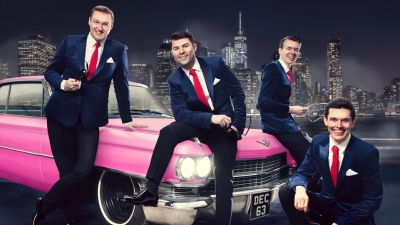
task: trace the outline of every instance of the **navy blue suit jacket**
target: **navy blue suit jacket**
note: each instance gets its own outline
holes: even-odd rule
[[[232,119],[232,125],[236,127],[242,135],[245,126],[246,118],[245,96],[239,81],[233,72],[228,67],[220,56],[214,56],[205,58],[197,57],[199,63],[206,82],[207,88],[214,106],[213,111],[201,102],[198,98],[196,94],[192,83],[180,66],[167,80],[171,98],[171,107],[176,121],[190,124],[194,126],[206,129],[210,129],[212,114],[224,114]]]
[[[382,199],[383,193],[382,184],[380,176],[379,153],[377,149],[372,145],[352,135],[345,152],[338,176],[337,185],[335,189],[330,173],[330,169],[328,160],[329,148],[329,134],[315,136],[307,153],[305,159],[293,177],[291,182],[290,187],[301,186],[307,187],[307,183],[317,169],[322,177],[322,189],[318,195],[328,204],[332,204],[336,203],[345,213],[334,221],[339,224],[353,224],[365,218],[370,224],[374,224],[374,220],[373,213],[379,209]],[[355,175],[346,174],[350,169],[358,174]]]
[[[128,85],[127,76],[128,72],[126,50],[125,46],[107,37],[101,57],[96,70],[88,82],[85,77],[82,81],[80,90],[72,92],[70,91],[64,91],[60,89],[61,82],[70,78],[77,78],[80,71],[84,68],[87,35],[72,35],[65,37],[56,54],[45,73],[45,78],[54,89],[54,90],[45,108],[45,113],[65,125],[71,127],[75,125],[78,120],[78,116],[81,115],[82,125],[88,129],[101,127],[108,123],[108,99],[110,83],[113,80],[118,103],[119,112],[123,123],[132,121],[129,109],[130,105],[129,89]],[[108,58],[112,58],[113,63],[107,63]]]
[[[261,120],[261,127],[263,132],[272,134],[281,133],[290,133],[299,131],[297,124],[289,112],[289,107],[291,92],[291,85],[288,76],[279,61],[275,61],[266,65],[262,72],[262,75],[260,81],[259,95],[258,97],[257,108],[260,112]]]

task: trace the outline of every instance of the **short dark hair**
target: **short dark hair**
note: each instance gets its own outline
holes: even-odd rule
[[[327,117],[328,119],[329,109],[331,108],[340,109],[342,108],[347,109],[351,111],[351,118],[353,122],[355,118],[355,109],[353,105],[349,99],[342,97],[337,97],[339,98],[335,98],[328,103],[325,109],[324,115],[326,119]]]
[[[171,36],[171,41],[174,40],[179,40],[184,38],[188,38],[192,44],[195,44],[195,41],[193,36],[190,32],[186,31],[176,31],[178,32],[174,32]]]
[[[114,22],[114,14],[112,10],[106,6],[101,5],[97,5],[99,6],[95,6],[91,11],[90,16],[91,18],[94,12],[95,11],[104,12],[102,13],[110,14],[112,19],[112,22]]]
[[[299,43],[300,44],[302,43],[300,39],[301,38],[299,38],[295,36],[288,36],[284,37],[284,38],[280,40],[279,44],[279,48],[281,48],[282,50],[283,46],[283,42],[286,40],[291,40]]]

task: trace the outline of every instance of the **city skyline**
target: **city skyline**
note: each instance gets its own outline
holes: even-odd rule
[[[247,3],[232,1],[203,1],[199,4],[183,1],[150,2],[132,1],[122,4],[110,1],[84,1],[55,2],[49,1],[35,1],[23,2],[18,0],[10,2],[1,2],[0,12],[7,20],[1,20],[1,28],[6,31],[0,37],[0,60],[10,65],[10,75],[15,76],[17,72],[17,41],[32,35],[41,34],[51,44],[59,46],[64,36],[70,34],[81,34],[88,33],[87,19],[93,6],[100,4],[108,5],[115,13],[115,25],[109,37],[126,44],[129,48],[129,64],[142,63],[151,64],[155,67],[157,60],[157,50],[162,43],[174,31],[188,29],[193,33],[197,41],[206,41],[210,49],[216,50],[217,54],[221,54],[221,44],[232,41],[238,30],[238,13],[242,12],[242,28],[247,39],[249,68],[260,72],[261,66],[269,62],[273,52],[277,50],[279,40],[285,35],[297,35],[303,40],[302,55],[304,60],[308,59],[311,68],[312,82],[326,83],[327,63],[326,46],[330,38],[341,38],[341,56],[343,87],[350,85],[380,94],[393,78],[398,77],[397,69],[389,66],[395,63],[397,58],[388,53],[398,48],[391,36],[398,36],[400,30],[395,21],[400,21],[392,3],[376,5],[366,0],[362,5],[339,0],[332,4],[324,4],[317,1],[309,1],[302,3],[293,1],[268,3],[264,1],[254,1]],[[55,10],[62,7],[62,11]]]

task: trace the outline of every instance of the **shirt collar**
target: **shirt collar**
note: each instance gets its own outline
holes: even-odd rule
[[[91,34],[89,32],[87,39],[87,46],[89,46],[94,47],[97,41],[93,38]],[[101,41],[100,42],[101,46],[100,44],[100,47],[104,46],[105,42],[107,38]]]
[[[280,62],[285,71],[286,74],[289,70],[289,69],[285,63],[280,59],[278,61]]]
[[[334,145],[338,146],[340,152],[344,152],[347,147],[348,144],[351,137],[351,132],[349,135],[341,144],[337,145],[335,143],[332,137],[330,135],[330,139],[329,144],[331,150]]]
[[[201,71],[200,65],[196,57],[195,58],[195,62],[192,68],[193,69],[196,71],[202,72]],[[181,66],[182,70],[186,73],[185,74],[189,76],[189,74],[190,70],[185,69],[182,67]]]

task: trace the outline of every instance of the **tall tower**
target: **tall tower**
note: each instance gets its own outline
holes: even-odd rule
[[[340,40],[339,38],[337,39],[329,39],[327,49],[328,64],[327,81],[327,85],[328,95],[330,100],[336,97],[341,97],[342,95],[342,76],[341,72],[340,51]]]
[[[53,57],[55,56],[56,50],[56,46],[47,43],[43,41],[45,39],[40,35],[35,36],[31,36],[24,40],[20,40],[18,43],[18,76],[43,75]]]
[[[248,68],[247,57],[247,39],[244,35],[244,32],[242,28],[242,22],[241,11],[239,14],[239,30],[238,34],[234,37],[235,42],[234,47],[236,59],[235,58],[235,63],[238,67],[247,68]]]
[[[235,65],[235,54],[236,56],[235,51],[231,43],[230,42],[222,44],[221,49],[221,55],[227,65],[231,68],[233,68]]]
[[[9,75],[9,67],[8,63],[5,63],[1,62],[1,58],[0,60],[0,80],[3,79],[7,78]]]
[[[171,53],[171,43],[169,39],[166,39],[158,49],[157,54],[158,63],[157,64],[157,70],[154,77],[154,92],[156,96],[168,110],[171,110],[170,105],[170,97],[166,80],[176,69],[176,64],[174,59]]]

